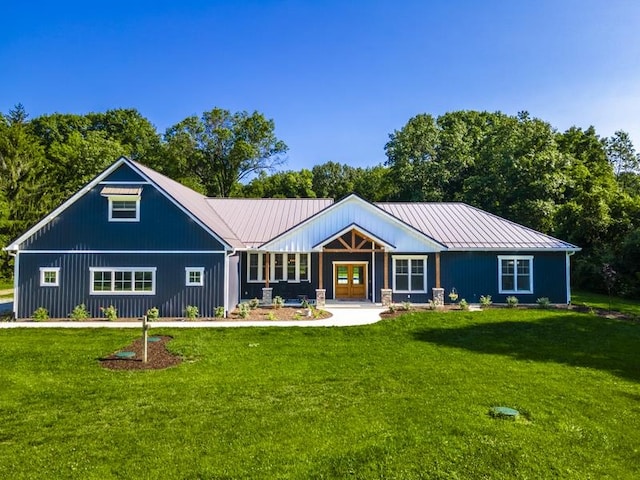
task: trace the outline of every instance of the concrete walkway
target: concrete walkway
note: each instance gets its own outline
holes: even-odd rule
[[[386,309],[378,305],[368,304],[358,305],[353,304],[344,306],[332,305],[323,308],[333,314],[331,318],[316,320],[268,321],[196,321],[192,322],[186,321],[157,321],[151,323],[152,329],[163,327],[172,328],[213,328],[246,327],[325,327],[352,326],[372,324],[380,321],[380,313]],[[16,322],[0,322],[0,329],[5,328],[136,328],[141,329],[141,322],[123,322],[95,321],[91,322],[57,321],[40,322],[30,321],[18,321]]]

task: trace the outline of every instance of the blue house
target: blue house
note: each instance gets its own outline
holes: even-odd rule
[[[244,299],[259,298],[268,303],[276,296],[296,300],[307,298],[323,305],[326,301],[357,300],[386,304],[403,301],[422,303],[434,298],[441,302],[452,289],[469,302],[477,302],[481,295],[491,295],[495,302],[505,302],[507,296],[516,296],[521,303],[531,303],[544,296],[554,303],[570,302],[570,256],[580,248],[462,203],[370,203],[353,194],[335,202],[330,199],[244,199],[208,198],[138,163],[122,157],[54,211],[4,249],[15,257],[15,318],[28,318],[39,306],[47,309],[52,317],[67,317],[75,306],[84,303],[94,316],[100,316],[100,307],[115,306],[120,317],[139,317],[151,307],[158,307],[161,317],[182,317],[186,306],[196,305],[203,317],[212,317],[219,306],[228,312]]]

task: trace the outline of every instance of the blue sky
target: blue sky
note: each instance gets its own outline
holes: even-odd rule
[[[341,1],[120,1],[31,1],[3,3],[0,23],[0,111],[4,113],[20,102],[32,116],[57,112],[79,114],[116,108],[136,108],[161,131],[187,117],[219,106],[231,110],[258,110],[276,122],[276,135],[289,145],[287,169],[299,169],[332,160],[357,166],[382,164],[388,134],[402,127],[410,117],[420,113],[440,114],[460,109],[499,110],[512,115],[524,109],[562,131],[574,125],[586,128],[593,124],[602,137],[620,129],[628,131],[640,149],[640,2],[628,0]]]

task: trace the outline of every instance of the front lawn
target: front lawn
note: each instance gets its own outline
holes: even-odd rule
[[[108,329],[90,330],[0,329],[0,478],[24,479],[197,478],[407,478],[451,479],[640,478],[640,325],[566,311],[494,309],[482,312],[415,313],[369,326],[334,328],[152,329],[152,333],[173,335],[170,347],[187,359],[177,367],[159,371],[108,371],[97,360],[130,343],[140,332]],[[518,421],[493,419],[487,414],[491,406],[509,406],[523,412]]]
[[[572,293],[572,304],[580,306],[584,306],[596,309],[617,311],[630,316],[640,318],[640,302],[636,300],[622,298],[613,296],[609,297],[608,295],[582,291],[576,291]]]

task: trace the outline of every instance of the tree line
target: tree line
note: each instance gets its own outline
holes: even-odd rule
[[[574,127],[560,133],[548,123],[522,112],[514,116],[499,112],[455,111],[436,117],[426,114],[415,115],[401,128],[390,133],[385,147],[386,163],[364,168],[328,161],[310,169],[275,171],[285,163],[286,144],[275,136],[275,123],[258,112],[232,112],[218,108],[182,120],[160,134],[150,121],[134,109],[117,109],[83,115],[54,113],[30,119],[22,104],[0,116],[0,244],[6,245],[123,155],[145,164],[208,196],[269,197],[328,197],[338,199],[353,192],[370,201],[453,201],[466,203],[578,245],[584,250],[574,257],[573,281],[577,287],[604,290],[603,268],[614,272],[616,292],[623,295],[640,297],[640,159],[627,132],[619,131],[609,138],[600,137],[592,126],[586,129]],[[0,276],[11,276],[11,259],[4,253],[0,258]]]

